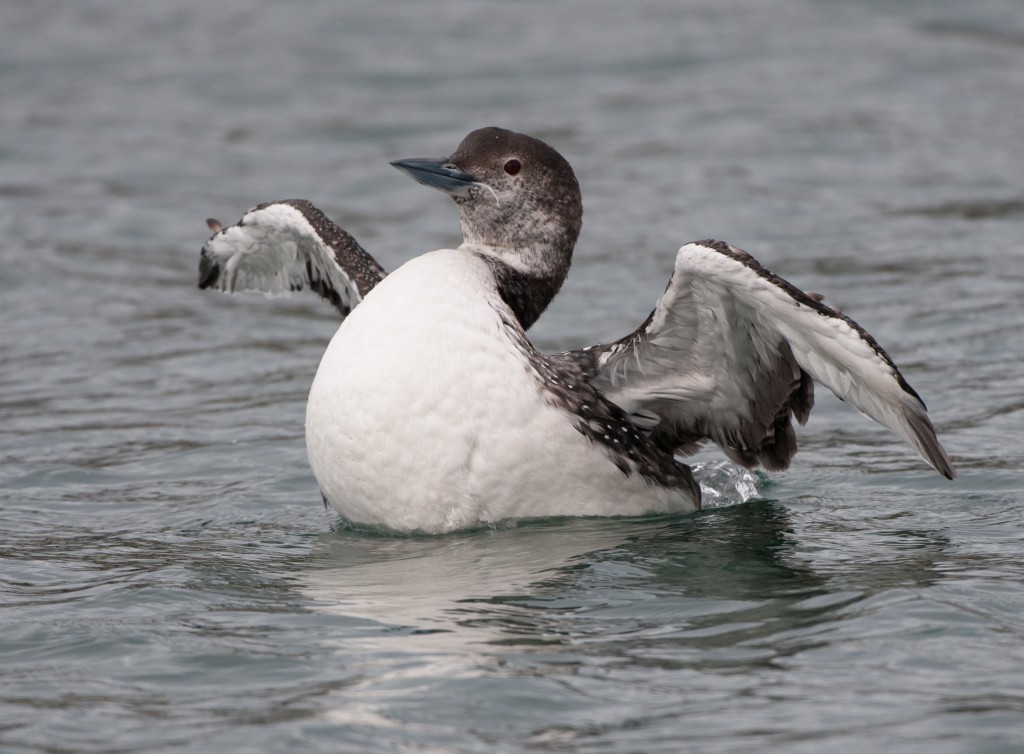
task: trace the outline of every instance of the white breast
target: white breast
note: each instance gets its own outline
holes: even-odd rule
[[[528,360],[502,320],[502,308],[487,264],[467,251],[441,250],[414,259],[384,279],[340,327],[324,355],[310,393],[305,424],[310,465],[326,498],[348,520],[403,530],[443,531],[512,517],[562,515],[636,515],[644,512],[693,509],[693,501],[618,470],[605,453],[575,429],[569,415],[546,400]]]

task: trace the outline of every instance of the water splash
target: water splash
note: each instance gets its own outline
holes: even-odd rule
[[[746,502],[756,496],[759,491],[759,484],[765,480],[753,472],[728,461],[699,462],[692,466],[694,477],[700,485],[702,494],[702,507],[706,509],[736,505]]]

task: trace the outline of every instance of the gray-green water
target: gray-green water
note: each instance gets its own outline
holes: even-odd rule
[[[1024,376],[1024,6],[1015,0],[882,2],[668,0],[360,2],[33,0],[0,7],[0,751],[647,752],[1007,752],[1024,750]],[[945,482],[884,431],[822,394],[790,472],[757,479],[755,501],[735,505],[744,478],[727,468],[705,473],[723,505],[694,516],[635,521],[560,520],[437,538],[391,538],[350,531],[323,509],[303,453],[304,396],[336,319],[313,298],[224,297],[195,290],[197,253],[209,215],[233,222],[247,207],[270,198],[309,197],[352,232],[388,267],[457,238],[455,208],[387,167],[394,157],[447,152],[472,128],[491,123],[550,140],[575,165],[585,193],[585,227],[570,282],[533,334],[549,350],[608,340],[634,328],[662,290],[681,242],[711,236],[733,241],[806,289],[822,292],[878,336],[925,398],[961,478]]]

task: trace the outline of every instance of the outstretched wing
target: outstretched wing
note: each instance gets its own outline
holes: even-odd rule
[[[215,219],[207,221],[214,234],[201,249],[198,288],[215,288],[222,291],[259,291],[273,295],[309,288],[328,301],[345,317],[386,274],[382,267],[346,232],[332,222],[309,201],[292,199],[262,204],[246,212],[237,224],[223,229]]]
[[[761,464],[771,470],[786,469],[797,449],[791,419],[804,423],[813,405],[813,379],[909,443],[937,471],[951,480],[956,474],[934,431],[923,402],[875,339],[854,321],[762,267],[748,253],[714,240],[684,245],[678,252],[670,284],[649,317],[634,333],[615,343],[586,350],[594,371],[592,382],[604,395],[630,413],[667,450],[692,453],[705,438],[716,442],[734,460],[749,467]]]

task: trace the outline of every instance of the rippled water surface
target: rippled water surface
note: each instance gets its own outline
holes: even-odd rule
[[[1024,162],[1024,12],[1015,0],[879,2],[669,0],[522,2],[114,2],[6,2],[0,16],[0,751],[649,752],[1007,752],[1024,750],[1024,376]],[[693,238],[726,238],[806,289],[820,291],[878,336],[925,399],[961,476],[951,484],[928,470],[905,446],[822,391],[790,472],[746,477],[710,452],[699,458],[714,507],[697,515],[639,520],[554,520],[432,538],[395,538],[351,530],[324,509],[305,461],[302,427],[306,392],[336,318],[314,298],[225,297],[195,290],[197,254],[209,215],[233,222],[247,207],[270,198],[309,197],[345,226],[388,268],[458,238],[455,208],[387,167],[389,158],[447,153],[470,129],[493,123],[540,135],[574,163],[585,194],[585,226],[570,282],[533,333],[540,346],[560,350],[623,335],[644,317],[667,280],[675,248]]]

